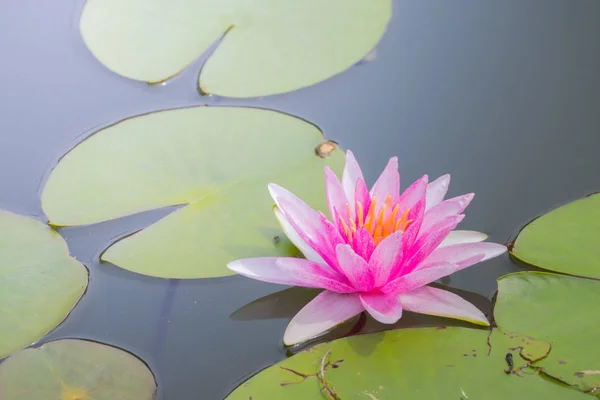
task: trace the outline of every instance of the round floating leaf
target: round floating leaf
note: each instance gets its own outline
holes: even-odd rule
[[[60,235],[48,226],[36,220],[4,211],[0,212],[0,359],[37,341],[62,322],[82,296],[87,286],[88,276],[86,268],[70,256],[66,244]]]
[[[514,345],[514,339],[495,330],[491,335],[488,331],[462,328],[421,328],[390,331],[341,339],[313,347],[261,372],[239,387],[226,398],[230,400],[249,400],[286,399],[295,400],[342,399],[346,400],[383,399],[484,399],[489,400],[524,399],[587,399],[587,395],[548,380],[530,368],[518,369],[526,364],[517,351],[510,350]],[[504,373],[507,368],[506,355],[512,351],[515,370],[520,376]]]
[[[267,190],[267,183],[273,182],[284,186],[318,209],[325,209],[323,168],[327,163],[340,172],[343,166],[343,154],[339,149],[323,160],[315,154],[315,148],[324,140],[318,128],[302,120],[277,112],[257,109],[230,107],[196,107],[154,113],[128,119],[100,131],[84,141],[63,157],[49,178],[42,196],[42,205],[52,224],[75,225],[95,223],[165,206],[187,204],[150,227],[113,245],[101,257],[126,269],[147,275],[172,278],[193,278],[223,276],[233,274],[226,266],[227,262],[244,257],[297,255],[297,251],[285,237],[273,213],[273,202]]]
[[[600,207],[600,194],[594,194],[560,207],[533,221],[522,229],[517,238],[511,253],[523,261],[544,269],[566,273],[574,275],[600,278]]]
[[[391,0],[313,0],[291,1],[259,0],[182,0],[174,2],[169,0],[87,0],[80,21],[80,28],[84,41],[97,59],[111,70],[128,78],[150,82],[161,82],[177,74],[201,55],[215,42],[222,38],[202,69],[199,79],[200,88],[204,92],[233,97],[263,96],[291,91],[315,84],[343,71],[367,55],[383,35],[391,14]]]
[[[0,365],[0,400],[47,400],[51,399],[64,400],[149,400],[155,399],[156,383],[153,375],[143,362],[128,353],[110,346],[82,340],[67,339],[51,342],[38,348],[27,349],[15,354]]]
[[[552,342],[552,349],[548,356],[537,363],[548,374],[571,385],[575,385],[583,390],[592,390],[600,387],[600,347],[599,334],[600,309],[597,304],[600,297],[600,282],[590,280],[539,272],[525,272],[506,275],[498,280],[499,290],[494,313],[499,329],[505,332],[517,332],[534,337],[538,340]]]

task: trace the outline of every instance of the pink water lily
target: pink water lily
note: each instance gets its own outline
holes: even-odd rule
[[[280,186],[269,184],[269,190],[275,203],[275,213],[285,233],[306,258],[268,257],[243,259],[229,263],[228,267],[239,274],[262,281],[282,284],[325,289],[293,318],[284,335],[285,344],[292,345],[309,339],[366,310],[374,318],[382,323],[393,324],[401,318],[403,310],[464,320],[483,325],[490,325],[485,315],[472,304],[450,292],[427,285],[443,277],[506,252],[506,247],[495,243],[483,243],[488,236],[480,232],[454,230],[464,217],[462,213],[473,198],[473,193],[444,200],[451,176],[445,175],[430,183],[426,174],[401,193],[397,157],[392,158],[370,191],[367,187],[361,170],[352,153],[348,151],[341,183],[329,166],[325,168],[326,192],[331,221],[323,214],[314,210],[293,194]]]

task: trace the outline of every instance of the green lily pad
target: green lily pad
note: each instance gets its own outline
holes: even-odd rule
[[[80,28],[84,41],[97,59],[113,72],[132,79],[154,83],[163,81],[179,73],[200,56],[214,43],[222,38],[203,67],[198,80],[202,92],[232,97],[255,97],[287,92],[318,83],[343,71],[367,55],[383,35],[391,15],[391,0],[307,0],[299,1],[253,0],[181,0],[176,2],[165,0],[87,0],[81,16]]]
[[[484,399],[489,400],[524,399],[584,399],[589,397],[578,391],[550,381],[536,371],[525,367],[526,361],[519,357],[518,351],[511,350],[512,342],[509,337],[495,330],[491,335],[488,331],[454,327],[444,329],[436,328],[402,329],[341,339],[313,347],[261,372],[240,386],[228,396],[227,400],[257,400],[280,399],[316,400],[325,398],[350,400],[421,399]],[[508,352],[514,353],[515,374],[504,372],[507,367],[506,356]]]
[[[155,399],[156,385],[154,376],[142,361],[128,353],[110,346],[84,340],[66,339],[48,343],[38,348],[32,348],[16,353],[0,365],[0,399],[5,400],[125,400],[151,400]]]
[[[46,225],[36,220],[4,211],[0,212],[0,359],[37,341],[61,323],[77,303],[86,290],[88,279],[87,269],[70,256],[65,242],[59,234]]]
[[[600,278],[600,248],[599,244],[600,236],[600,194],[595,194],[570,203],[554,210],[533,221],[522,229],[517,238],[511,251],[512,255],[525,262],[540,268],[569,274],[596,278]]]
[[[600,387],[600,348],[599,333],[600,309],[598,305],[600,290],[600,282],[591,280],[539,272],[524,272],[506,275],[498,280],[499,290],[494,313],[499,329],[505,332],[514,331],[534,337],[538,340],[552,342],[552,349],[547,357],[536,363],[547,374],[589,393]]]
[[[186,205],[144,230],[117,242],[102,255],[102,259],[138,273],[165,278],[195,278],[225,276],[234,273],[225,267],[227,262],[244,257],[297,255],[298,251],[285,237],[273,213],[273,203],[266,186],[271,182],[284,186],[318,209],[326,210],[323,169],[327,163],[339,172],[343,167],[344,154],[336,149],[326,158],[317,157],[315,148],[324,141],[318,128],[302,120],[278,112],[256,109],[232,107],[194,107],[153,113],[128,119],[102,130],[85,140],[64,156],[50,175],[42,195],[42,207],[53,225],[84,225],[112,219],[148,210],[175,205]]]

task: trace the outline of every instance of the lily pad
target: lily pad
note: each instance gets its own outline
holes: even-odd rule
[[[50,399],[71,400],[151,400],[155,399],[156,385],[154,376],[142,361],[128,353],[110,346],[82,340],[66,339],[48,343],[38,348],[32,348],[16,353],[0,365],[0,400],[46,400]]]
[[[550,381],[530,368],[519,369],[527,363],[514,351],[515,374],[505,372],[507,352],[513,352],[511,339],[495,330],[491,335],[489,331],[453,327],[444,329],[438,328],[406,329],[356,336],[318,345],[265,370],[241,385],[228,396],[228,400],[300,399],[305,400],[329,398],[349,400],[420,399],[484,399],[489,400],[524,399],[584,399],[589,397],[578,391]]]
[[[536,219],[522,229],[518,236],[512,249],[512,255],[525,262],[540,268],[569,274],[596,278],[600,278],[600,246],[598,245],[600,236],[600,194],[594,194],[558,208]]]
[[[314,0],[292,1],[260,0],[181,0],[176,2],[165,0],[87,0],[81,16],[80,31],[87,46],[98,60],[113,72],[132,79],[154,83],[163,81],[179,73],[200,56],[215,42],[220,41],[203,67],[198,80],[202,92],[232,97],[255,97],[287,92],[312,85],[338,74],[366,56],[380,40],[391,16],[391,0]]]
[[[42,207],[53,225],[79,225],[95,223],[166,206],[185,205],[148,228],[116,243],[102,255],[102,259],[138,273],[165,278],[196,278],[232,275],[225,263],[239,258],[259,256],[293,256],[299,253],[286,238],[273,213],[273,203],[266,186],[272,182],[284,186],[318,209],[326,209],[324,187],[323,168],[327,164],[339,172],[343,167],[343,153],[337,149],[324,159],[316,155],[315,148],[324,140],[318,128],[300,119],[277,112],[257,109],[232,107],[195,107],[153,113],[128,119],[100,131],[85,140],[64,156],[49,177],[42,195]]]
[[[547,357],[536,363],[545,373],[567,383],[578,387],[582,390],[591,392],[600,387],[600,348],[599,333],[600,309],[598,305],[600,290],[600,282],[591,280],[538,272],[524,272],[506,275],[498,280],[499,290],[494,313],[499,329],[505,332],[513,331],[532,336],[539,340],[552,343],[552,349]]]
[[[73,258],[69,256],[67,245],[60,235],[48,226],[34,219],[0,210],[0,359],[37,341],[61,323],[80,299],[87,287],[88,277],[87,269]]]

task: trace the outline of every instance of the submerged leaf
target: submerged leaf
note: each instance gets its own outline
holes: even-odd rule
[[[510,399],[588,399],[585,394],[549,381],[532,369],[524,367],[527,362],[518,356],[518,351],[514,353],[515,374],[507,374],[506,354],[512,351],[513,343],[508,336],[495,332],[490,336],[489,331],[460,328],[423,328],[390,331],[341,339],[313,347],[261,372],[240,386],[228,396],[227,400],[272,399],[308,400],[328,398],[348,400],[379,399],[409,399],[413,400],[450,399],[470,399],[503,400]]]
[[[46,225],[33,219],[4,211],[0,212],[0,359],[37,341],[62,322],[82,296],[87,286],[88,276],[86,268],[70,256],[65,242],[59,234]]]
[[[523,228],[516,239],[512,252],[514,256],[523,261],[541,268],[573,275],[600,278],[600,194],[595,194],[565,205],[550,212],[533,221]]]
[[[499,290],[494,313],[499,328],[504,331],[517,332],[534,337],[539,340],[553,343],[549,355],[536,363],[545,373],[571,385],[576,386],[585,391],[592,391],[596,388],[600,388],[600,374],[583,373],[582,371],[600,370],[600,349],[598,321],[600,320],[600,309],[598,305],[600,289],[600,282],[596,281],[540,272],[526,272],[506,275],[498,280]]]
[[[110,346],[83,340],[68,339],[51,342],[38,348],[27,349],[15,354],[0,365],[0,400],[46,400],[50,399],[71,400],[151,400],[155,398],[156,384],[153,375],[143,362],[128,353]]]
[[[281,113],[258,109],[231,107],[195,107],[153,113],[127,119],[100,131],[81,143],[63,157],[48,179],[42,195],[42,207],[53,225],[84,225],[112,219],[148,210],[175,205],[186,205],[146,229],[115,244],[103,254],[102,259],[132,271],[152,276],[172,278],[193,278],[223,276],[232,274],[225,264],[235,259],[256,256],[296,256],[298,252],[284,235],[274,215],[267,185],[272,182],[286,186],[317,208],[326,210],[323,179],[323,167],[329,165],[339,172],[343,163],[343,152],[335,151],[325,159],[318,158],[313,149],[324,140],[318,128],[302,120]]]
[[[167,0],[87,0],[81,16],[80,28],[84,41],[98,60],[111,70],[126,77],[146,82],[160,82],[176,75],[201,55],[215,42],[222,38],[202,69],[199,79],[199,85],[202,92],[232,97],[252,97],[287,92],[315,84],[343,71],[367,55],[380,39],[391,16],[391,0],[313,0],[291,1],[257,0],[182,0],[174,2]]]

